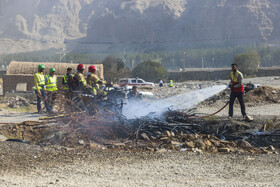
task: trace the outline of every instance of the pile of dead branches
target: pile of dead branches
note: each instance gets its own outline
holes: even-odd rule
[[[53,129],[56,129],[56,133],[50,138],[48,142],[51,143],[66,145],[76,144],[80,141],[84,142],[88,142],[93,141],[103,143],[103,139],[117,139],[121,137],[128,137],[127,133],[129,133],[129,129],[125,125],[125,117],[121,115],[121,108],[118,103],[114,100],[105,98],[96,98],[90,95],[78,93],[66,93],[62,91],[56,93],[56,105],[53,106],[56,112],[56,116],[43,117],[39,119],[45,121],[49,124],[53,124]]]
[[[272,153],[277,150],[273,147],[261,148],[256,148],[254,142],[254,136],[248,136],[248,134],[236,135],[232,132],[237,129],[246,130],[246,126],[239,127],[238,124],[234,127],[228,126],[228,120],[222,123],[216,124],[206,119],[195,119],[196,114],[191,110],[187,112],[173,111],[168,111],[163,118],[159,119],[148,116],[130,120],[126,119],[121,113],[121,109],[118,103],[111,100],[98,100],[87,95],[79,95],[66,97],[64,93],[60,93],[57,98],[57,103],[61,103],[57,107],[58,115],[49,117],[41,118],[47,124],[52,124],[51,133],[48,133],[48,137],[44,139],[44,143],[64,145],[69,147],[84,146],[94,147],[95,143],[104,145],[108,148],[137,149],[141,149],[153,151],[176,150],[198,151],[215,153],[216,152],[238,152],[263,153]],[[243,140],[246,135],[248,141]]]

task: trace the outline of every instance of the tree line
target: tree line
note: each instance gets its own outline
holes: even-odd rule
[[[248,52],[248,50],[252,50],[257,52],[260,57],[260,67],[271,67],[280,65],[280,47],[256,47],[252,48],[244,47],[233,47],[231,48],[224,48],[202,49],[193,49],[185,50],[170,52],[156,52],[149,54],[131,54],[126,56],[128,56],[126,61],[128,66],[132,69],[138,64],[144,61],[152,60],[161,64],[169,70],[177,70],[187,68],[218,68],[229,67],[233,60],[235,56],[239,54]]]
[[[18,61],[43,62],[59,62],[91,64],[98,63],[103,63],[105,59],[109,56],[116,58],[121,59],[125,66],[131,70],[135,68],[139,64],[145,61],[151,61],[160,63],[165,68],[169,70],[177,70],[187,68],[214,68],[229,67],[236,55],[247,52],[249,48],[242,46],[244,47],[221,48],[193,49],[174,51],[160,51],[148,53],[130,53],[122,54],[124,53],[106,54],[99,54],[71,52],[62,55],[61,52],[55,49],[26,53],[0,55],[0,62],[6,62],[8,63],[13,60]],[[257,52],[260,57],[260,66],[265,67],[280,66],[280,47],[255,47],[250,49]]]

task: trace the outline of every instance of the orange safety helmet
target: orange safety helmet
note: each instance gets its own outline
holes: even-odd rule
[[[88,71],[94,73],[96,71],[96,67],[94,66],[90,66],[88,69]]]
[[[83,64],[79,64],[77,67],[77,70],[85,70],[85,66]]]

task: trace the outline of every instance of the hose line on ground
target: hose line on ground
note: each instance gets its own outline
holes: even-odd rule
[[[190,117],[188,118],[191,119],[196,119],[209,117],[214,115],[222,111],[229,103],[229,101],[228,101],[225,106],[224,106],[219,110],[216,112],[209,115],[204,116]]]

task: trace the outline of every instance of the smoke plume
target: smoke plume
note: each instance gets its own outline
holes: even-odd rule
[[[137,118],[145,116],[152,113],[154,117],[161,117],[163,113],[167,111],[168,109],[169,108],[173,110],[185,110],[190,109],[199,103],[205,100],[226,89],[228,87],[225,85],[217,85],[219,86],[215,86],[207,88],[197,90],[170,97],[163,99],[150,102],[149,103],[140,101],[129,101],[125,106],[124,104],[123,114],[129,119]]]

